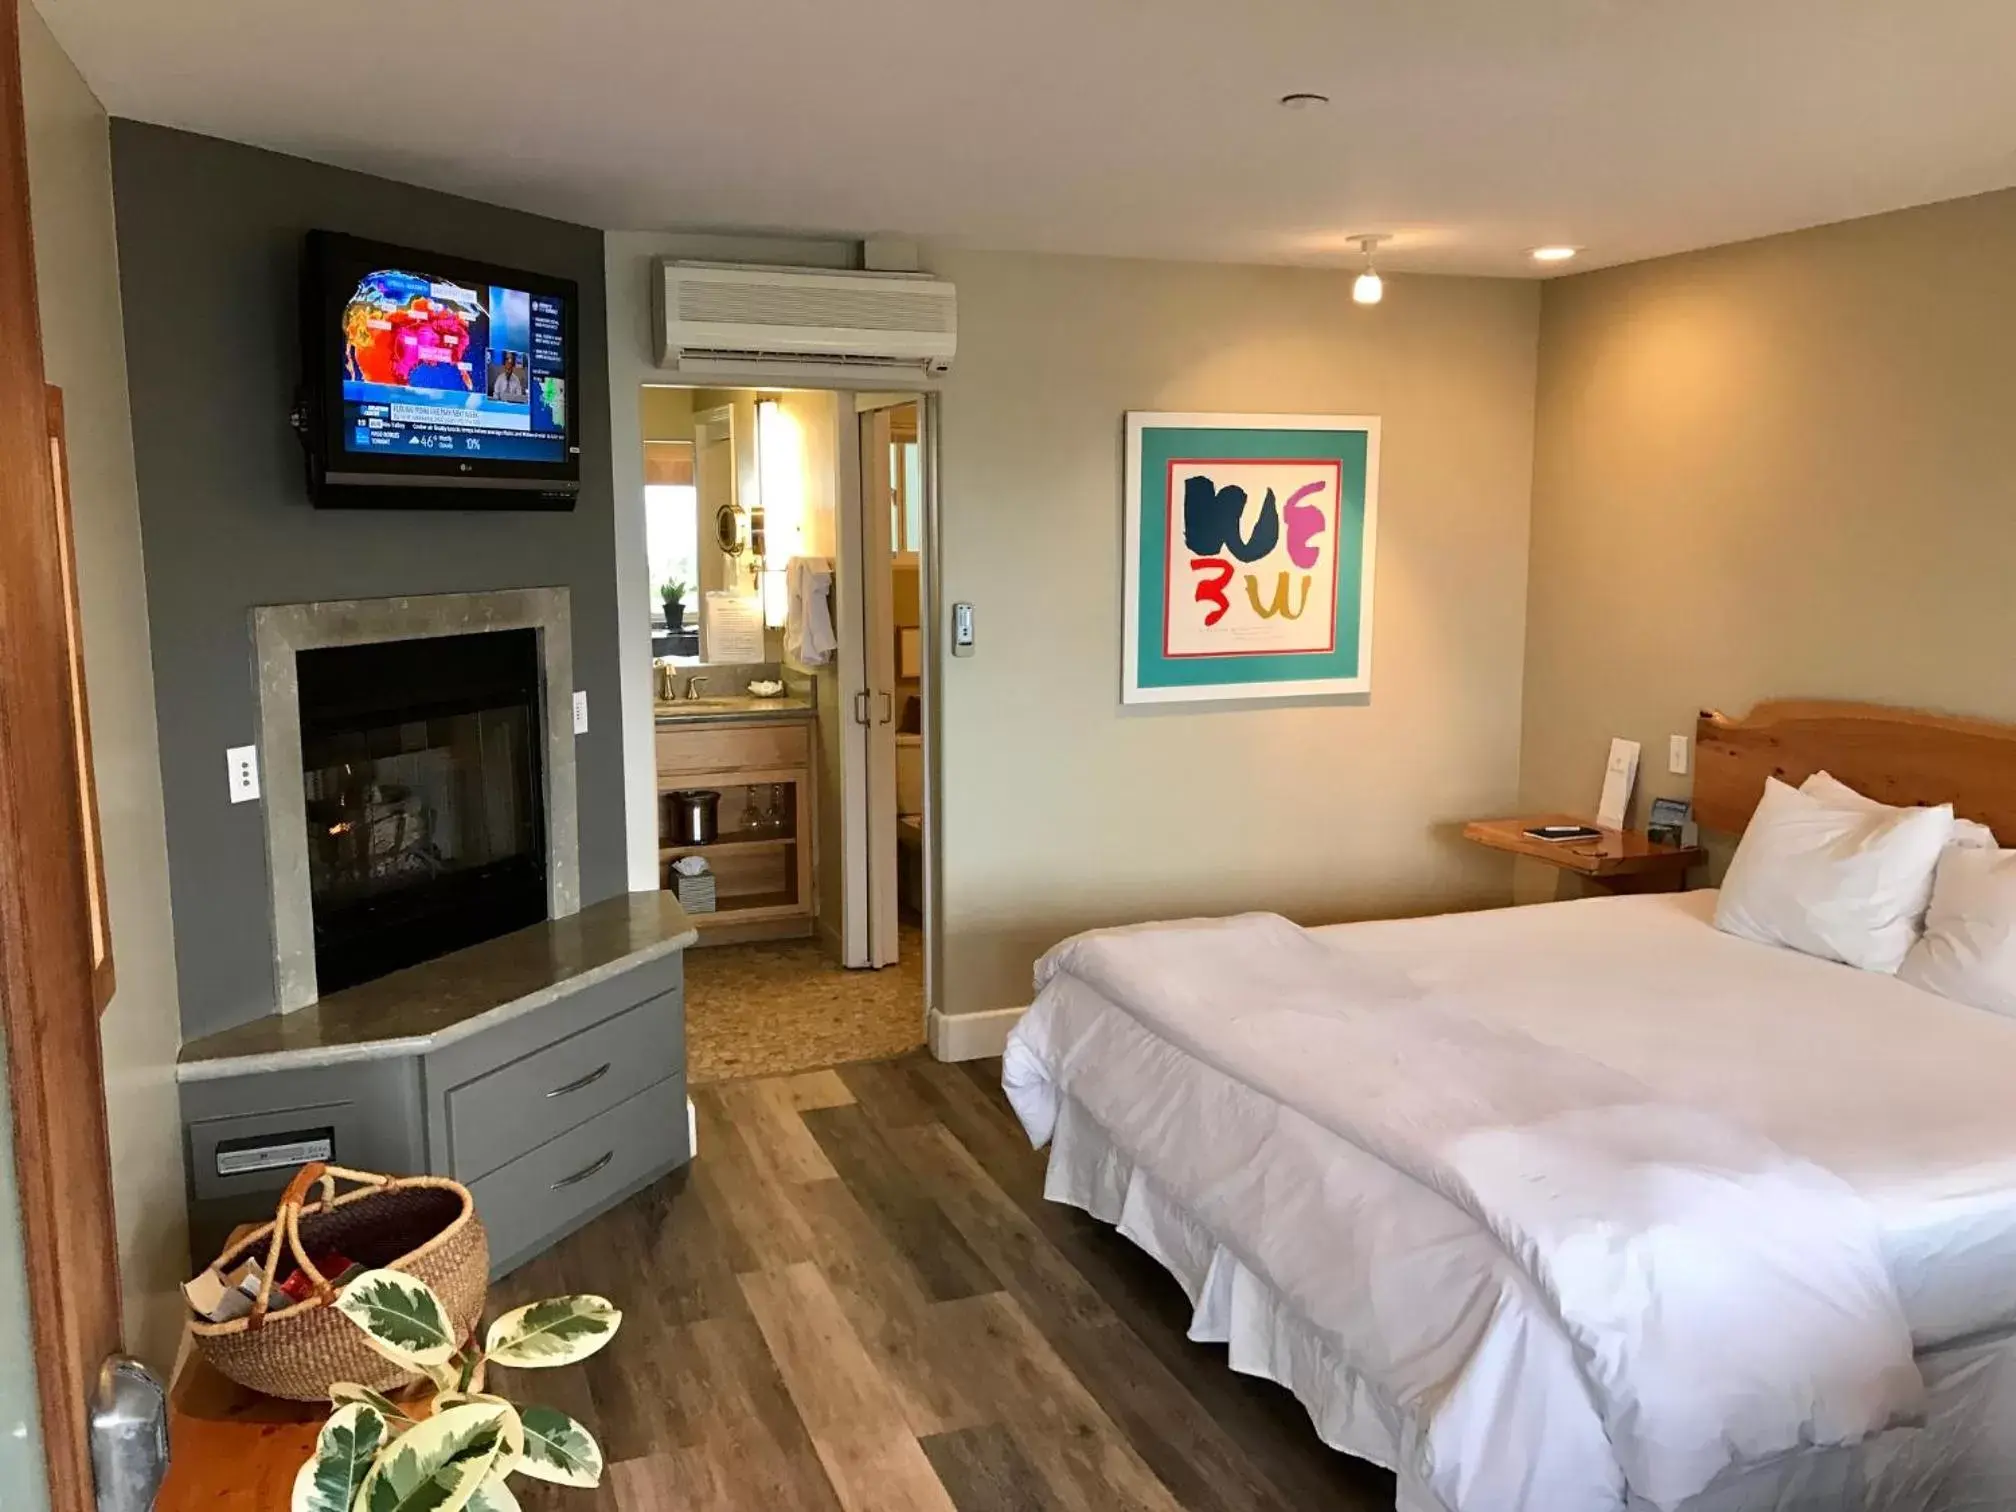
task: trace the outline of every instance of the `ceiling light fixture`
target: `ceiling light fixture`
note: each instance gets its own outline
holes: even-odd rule
[[[1550,245],[1532,248],[1529,254],[1533,261],[1544,263],[1555,263],[1567,261],[1575,257],[1580,249],[1574,246],[1564,245]]]
[[[1359,249],[1364,257],[1364,267],[1353,283],[1352,292],[1353,301],[1361,305],[1376,305],[1383,299],[1383,279],[1374,266],[1374,250],[1391,237],[1385,234],[1361,234],[1349,238]]]
[[[1291,92],[1280,97],[1279,104],[1286,109],[1295,110],[1305,110],[1329,105],[1330,96],[1315,92]]]

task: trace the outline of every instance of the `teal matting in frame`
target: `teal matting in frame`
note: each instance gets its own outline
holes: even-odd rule
[[[1123,703],[1316,697],[1370,693],[1380,420],[1375,417],[1136,412],[1127,415]]]

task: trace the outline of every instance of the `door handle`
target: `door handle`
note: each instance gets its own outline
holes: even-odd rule
[[[854,696],[854,722],[866,728],[870,723],[868,713],[868,702],[870,695],[867,690],[857,692]]]
[[[880,724],[889,724],[893,718],[893,695],[887,691],[881,691],[878,695],[884,704]]]
[[[89,1437],[98,1512],[150,1512],[167,1471],[170,1449],[167,1431],[167,1397],[160,1379],[140,1361],[116,1354],[103,1362],[90,1406]]]

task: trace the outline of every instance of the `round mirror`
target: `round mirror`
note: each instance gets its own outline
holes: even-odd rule
[[[717,545],[719,550],[730,557],[739,557],[746,549],[743,511],[731,504],[724,504],[717,510],[715,518]]]

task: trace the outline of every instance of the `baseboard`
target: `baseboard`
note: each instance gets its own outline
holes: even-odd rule
[[[1018,1007],[970,1014],[948,1015],[934,1009],[929,1016],[929,1047],[934,1058],[947,1063],[1002,1055],[1009,1033],[1027,1009]]]

